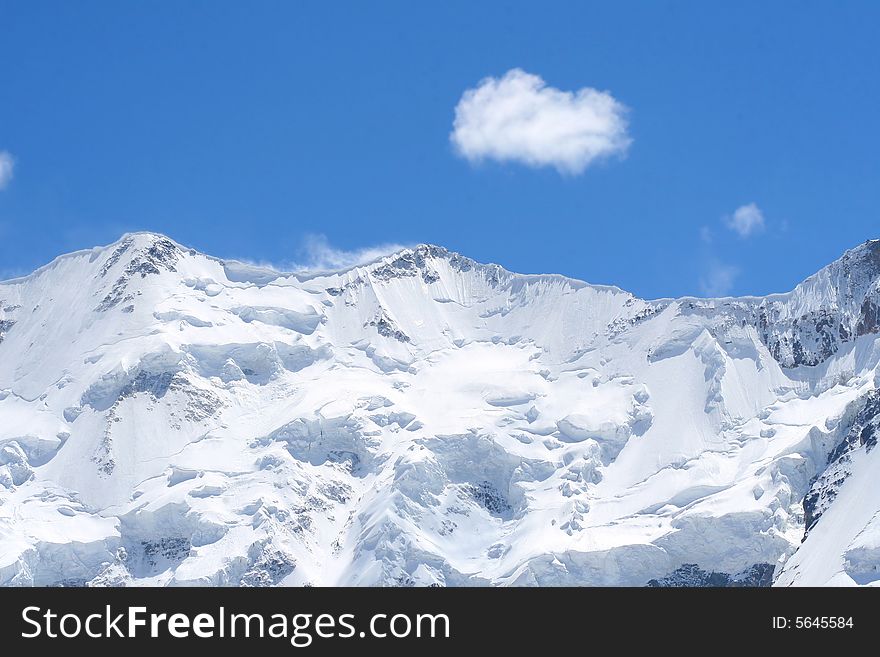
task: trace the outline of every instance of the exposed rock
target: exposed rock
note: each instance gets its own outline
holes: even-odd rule
[[[834,448],[828,457],[826,467],[811,482],[809,490],[804,498],[803,505],[805,517],[804,539],[834,501],[842,485],[851,475],[852,454],[861,449],[868,453],[876,446],[880,425],[880,391],[874,390],[865,396],[861,410],[857,413],[844,437]]]
[[[772,584],[775,565],[764,563],[754,565],[742,572],[732,575],[728,573],[702,570],[697,564],[684,564],[666,577],[651,580],[647,583],[647,587],[676,588],[686,587],[693,588],[717,587],[729,588],[752,587],[768,587]]]

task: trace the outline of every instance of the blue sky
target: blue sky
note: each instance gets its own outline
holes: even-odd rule
[[[784,291],[855,244],[880,236],[880,132],[877,128],[880,87],[879,4],[874,2],[357,3],[305,2],[0,2],[0,271],[6,275],[27,272],[62,252],[113,241],[126,230],[156,230],[213,255],[281,263],[342,260],[377,245],[431,242],[521,272],[558,272],[598,283],[613,283],[646,297],[728,292],[738,294]],[[457,107],[460,132],[452,139]]]

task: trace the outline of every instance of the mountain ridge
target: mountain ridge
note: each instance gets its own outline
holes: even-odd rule
[[[595,283],[557,272],[531,273],[516,272],[496,263],[478,261],[441,245],[425,242],[399,248],[366,261],[340,268],[312,269],[305,267],[290,269],[263,262],[256,262],[244,259],[215,256],[186,245],[163,233],[145,230],[125,232],[116,240],[108,244],[80,249],[59,255],[28,273],[0,281],[0,285],[17,283],[38,275],[50,269],[60,261],[84,255],[95,256],[115,248],[128,239],[140,237],[148,239],[167,240],[184,252],[205,257],[221,263],[273,273],[285,278],[294,277],[303,280],[336,274],[342,274],[357,268],[369,268],[390,258],[422,249],[446,252],[450,256],[463,258],[483,266],[498,267],[509,273],[519,277],[541,277],[560,278],[575,284],[612,289],[637,296],[631,292],[611,283]],[[690,295],[643,298],[648,301],[696,300],[715,299],[739,299],[743,300],[762,299],[790,294],[793,290],[780,292],[716,297]],[[880,243],[880,239],[871,239],[847,250],[834,262],[841,260],[848,254],[857,252],[867,245]],[[799,285],[820,273],[822,269],[802,280]],[[832,263],[823,268],[830,267]]]
[[[157,233],[131,233],[111,245],[64,255],[29,275],[0,285],[0,584],[179,585],[377,585],[626,585],[718,579],[793,584],[867,584],[880,558],[880,498],[861,491],[877,469],[876,440],[880,242],[868,240],[782,295],[713,299],[692,298],[643,300],[617,287],[593,285],[557,274],[521,275],[429,244],[410,247],[341,271],[285,273],[201,254]]]
[[[845,251],[837,259],[808,276],[788,291],[730,296],[704,296],[690,295],[644,298],[616,285],[608,283],[595,283],[560,273],[525,273],[512,271],[497,263],[481,262],[437,244],[421,243],[397,249],[363,262],[339,268],[313,269],[306,267],[291,269],[275,266],[271,264],[240,259],[218,257],[185,245],[165,234],[152,231],[129,231],[110,244],[81,249],[60,255],[29,273],[0,281],[0,285],[15,284],[44,273],[63,260],[87,255],[94,258],[109,250],[114,249],[127,240],[138,238],[155,241],[166,240],[183,252],[193,256],[197,255],[217,262],[234,270],[255,270],[263,273],[262,278],[274,274],[276,278],[295,278],[301,282],[336,275],[342,275],[357,269],[371,270],[394,259],[424,251],[453,258],[461,259],[480,266],[496,268],[510,275],[527,280],[538,280],[545,278],[565,281],[577,287],[586,286],[602,290],[606,289],[630,295],[640,300],[657,303],[677,301],[742,301],[783,300],[794,294],[798,289],[818,279],[833,268],[861,255],[872,258],[880,276],[880,239],[869,239]]]

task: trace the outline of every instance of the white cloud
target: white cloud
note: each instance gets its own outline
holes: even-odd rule
[[[727,295],[732,289],[740,271],[738,267],[724,263],[713,258],[708,264],[705,274],[701,277],[699,282],[702,293],[707,296],[712,297],[718,297]]]
[[[727,227],[739,234],[742,239],[750,236],[755,233],[763,231],[765,227],[765,222],[763,213],[754,202],[737,208],[733,214],[725,218],[725,223]]]
[[[596,160],[625,153],[632,141],[627,132],[626,107],[608,93],[587,87],[571,92],[547,86],[542,78],[519,69],[512,69],[500,78],[487,77],[475,88],[466,90],[456,107],[453,128],[450,138],[459,153],[472,162],[488,159],[500,161],[516,161],[534,167],[551,166],[564,173],[579,174]]]
[[[255,267],[266,268],[279,272],[314,273],[343,270],[375,261],[383,257],[411,247],[411,245],[390,243],[348,250],[337,248],[331,245],[326,236],[319,234],[312,234],[306,236],[296,249],[297,255],[296,259],[276,261],[250,259],[246,257],[237,257],[236,261]]]
[[[12,179],[15,161],[11,154],[6,151],[0,151],[0,189],[4,189]]]
[[[345,269],[373,261],[385,255],[404,249],[407,245],[393,244],[385,244],[351,250],[340,249],[332,246],[324,235],[309,235],[305,240],[303,248],[304,259],[292,267],[291,269],[316,271]]]
[[[738,266],[724,262],[718,258],[716,254],[719,234],[710,227],[704,225],[699,228],[699,236],[702,247],[703,272],[699,280],[699,288],[704,296],[715,297],[726,296],[732,291],[741,271]],[[766,226],[763,211],[754,203],[749,203],[736,209],[733,214],[723,218],[724,225],[743,239],[765,230]]]

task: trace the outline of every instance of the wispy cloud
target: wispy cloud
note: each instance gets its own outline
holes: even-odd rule
[[[333,246],[324,234],[309,234],[294,250],[296,254],[293,259],[278,261],[256,260],[238,257],[238,261],[250,265],[272,269],[281,272],[325,272],[343,270],[368,263],[411,246],[397,243],[389,243],[352,249],[344,249]]]
[[[759,207],[754,203],[749,203],[736,209],[732,215],[725,217],[724,222],[726,226],[735,232],[742,238],[746,238],[756,233],[763,231],[765,227],[765,221],[763,213]]]
[[[711,297],[725,296],[731,291],[740,272],[739,268],[733,265],[722,262],[715,258],[710,258],[707,262],[704,274],[701,277],[699,283],[701,291],[704,295]]]
[[[13,177],[15,162],[14,157],[6,150],[0,152],[0,190],[6,188],[11,181]]]
[[[349,250],[338,248],[330,244],[326,236],[319,234],[314,234],[306,237],[302,249],[302,258],[294,265],[294,269],[315,271],[344,269],[364,264],[373,261],[391,253],[407,248],[407,245],[391,243],[365,247]]]
[[[702,272],[698,282],[701,293],[707,296],[715,297],[728,295],[733,289],[741,271],[738,266],[718,257],[719,248],[727,251],[740,249],[733,246],[729,240],[721,239],[723,235],[716,235],[717,231],[706,224],[699,228],[699,239],[701,246]],[[723,225],[743,240],[766,230],[766,221],[762,211],[754,202],[738,207],[732,214],[722,217]]]
[[[456,107],[453,128],[450,138],[459,154],[473,162],[489,159],[502,162],[514,161],[535,167],[551,166],[564,173],[579,174],[597,160],[626,152],[632,141],[627,132],[626,108],[609,93],[587,87],[572,91],[564,91],[547,85],[542,78],[519,69],[512,69],[500,78],[486,77],[474,88],[466,90]]]

